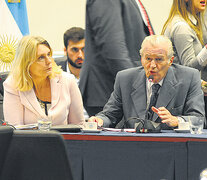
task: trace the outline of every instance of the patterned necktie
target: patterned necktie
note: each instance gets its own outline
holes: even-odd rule
[[[160,86],[159,84],[153,84],[152,87],[152,94],[150,99],[150,103],[148,108],[147,117],[148,120],[152,120],[153,112],[151,108],[151,107],[156,105],[156,102],[158,97],[158,93]]]
[[[140,0],[138,0],[143,14],[145,17],[147,24],[147,25],[150,35],[153,35],[154,33],[150,23],[148,15],[143,5]]]

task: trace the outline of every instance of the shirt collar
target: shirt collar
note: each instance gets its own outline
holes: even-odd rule
[[[146,80],[147,82],[147,87],[150,88],[151,88],[152,85],[156,83],[154,83],[149,81],[148,77]],[[163,79],[158,83],[161,87],[163,83],[163,81],[165,79]]]
[[[67,73],[72,74],[69,68],[68,62],[67,61],[66,72],[69,72]],[[79,79],[74,76],[78,85],[79,85]]]

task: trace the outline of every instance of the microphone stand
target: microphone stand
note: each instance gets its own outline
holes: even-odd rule
[[[143,125],[142,133],[144,133],[148,132],[148,129],[146,127],[146,121],[148,120],[148,116],[149,108],[151,107],[148,107],[146,111],[145,118]],[[149,82],[153,82],[153,78],[154,79],[153,75],[150,75],[148,78],[148,80]]]

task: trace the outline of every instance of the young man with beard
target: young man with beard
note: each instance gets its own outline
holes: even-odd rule
[[[64,41],[64,48],[65,56],[60,58],[57,58],[55,59],[56,63],[62,67],[63,71],[65,71],[72,74],[76,77],[77,84],[79,84],[79,77],[81,68],[83,63],[84,57],[84,51],[85,43],[84,32],[85,30],[79,27],[72,27],[65,32],[63,37]],[[85,119],[88,119],[88,115],[84,108],[84,115]]]
[[[84,58],[84,52],[85,42],[84,33],[84,29],[83,29],[79,27],[73,27],[69,29],[64,33],[64,48],[65,56],[62,58],[56,58],[55,60],[57,64],[61,66],[63,70],[72,74],[76,77],[77,81],[78,84],[79,82],[79,78],[80,72]]]

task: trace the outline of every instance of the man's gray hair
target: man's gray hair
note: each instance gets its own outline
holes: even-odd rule
[[[152,36],[147,36],[143,41],[141,46],[140,53],[141,57],[143,54],[144,48],[145,48],[147,43],[149,43],[153,46],[156,46],[163,42],[167,44],[168,46],[167,56],[169,60],[170,60],[173,55],[174,54],[173,49],[172,43],[169,38],[163,35],[150,35]]]

